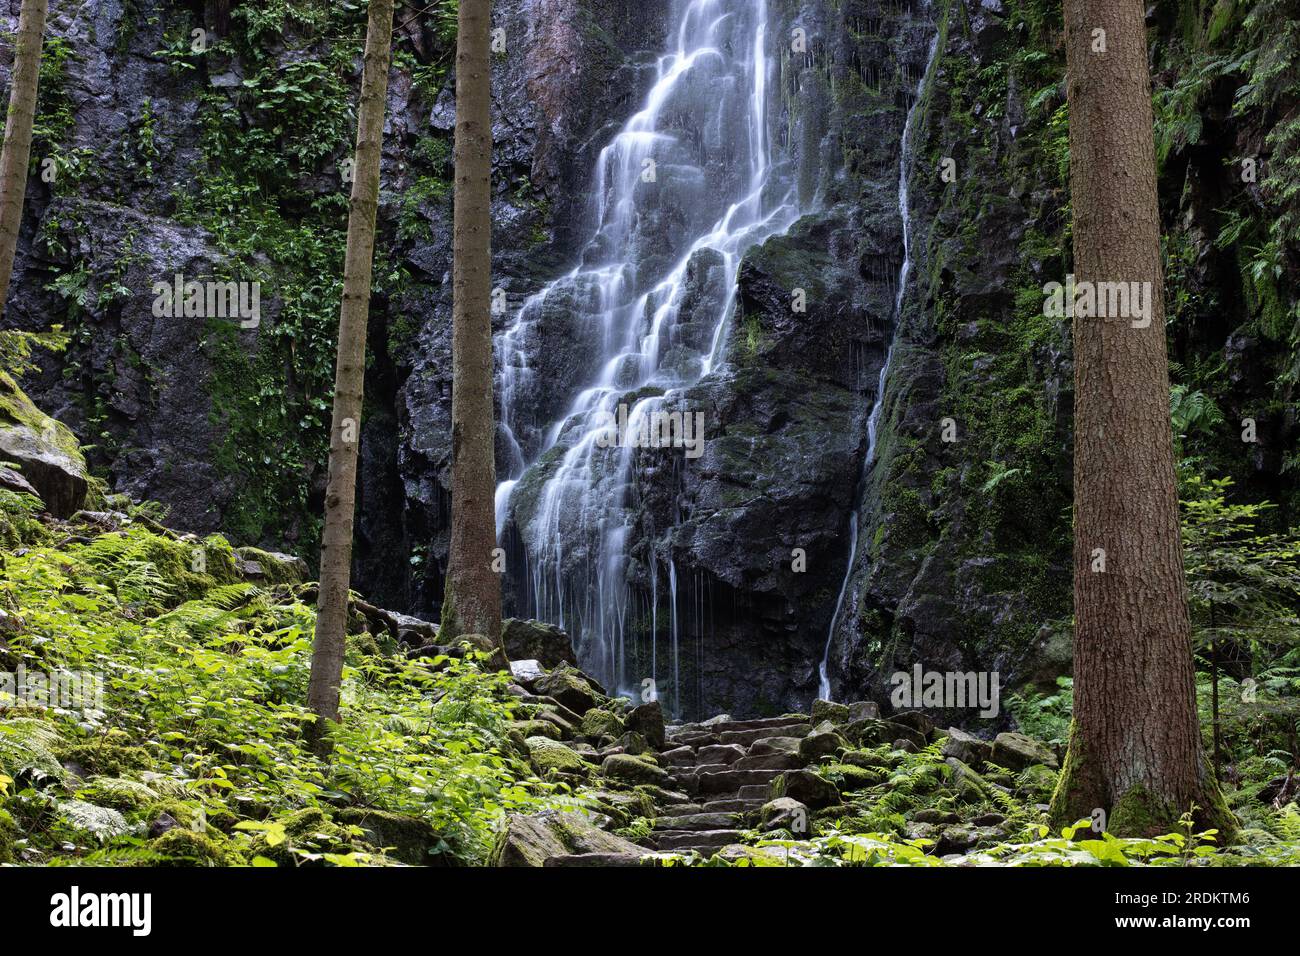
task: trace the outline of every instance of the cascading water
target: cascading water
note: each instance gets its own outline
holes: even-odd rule
[[[528,556],[532,612],[569,630],[584,668],[623,693],[629,693],[627,666],[628,620],[627,550],[634,517],[629,493],[638,449],[609,442],[609,420],[627,403],[627,434],[634,434],[687,388],[715,369],[724,351],[740,262],[747,249],[789,228],[801,213],[788,172],[773,160],[768,95],[770,84],[766,0],[676,0],[671,52],[659,59],[655,80],[641,108],[600,152],[594,175],[594,230],[575,269],[528,299],[499,339],[501,419],[509,455],[509,478],[497,486],[497,531],[522,510],[515,498],[522,485],[534,497],[520,531]],[[586,315],[592,347],[588,378],[566,414],[547,427],[532,422],[537,388],[535,360],[549,301]],[[703,302],[685,302],[691,267],[721,272],[723,293]],[[668,556],[671,677],[680,685],[676,567]],[[682,688],[674,686],[671,700],[680,712]],[[681,455],[680,450],[654,449],[641,454]],[[651,634],[652,655],[657,656],[658,634]],[[657,601],[658,570],[650,574]]]
[[[819,699],[832,700],[829,670],[829,659],[836,630],[839,624],[848,587],[856,566],[858,557],[858,510],[863,486],[875,459],[876,442],[879,420],[882,413],[887,378],[893,354],[892,344],[882,365],[876,395],[867,423],[868,443],[851,520],[848,563],[829,628],[823,657],[819,666]],[[903,259],[899,270],[893,316],[895,328],[900,317],[912,264],[911,249],[911,222],[909,179],[913,163],[912,138],[913,117],[921,104],[924,85],[938,48],[937,35],[931,45],[926,67],[918,83],[912,104],[905,119],[900,146],[898,193],[898,207],[902,222]]]

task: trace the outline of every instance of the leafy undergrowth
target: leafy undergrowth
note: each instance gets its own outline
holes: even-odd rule
[[[100,710],[39,706],[9,697],[0,713],[0,863],[111,865],[473,864],[484,859],[501,813],[534,809],[564,800],[553,785],[539,781],[513,745],[507,725],[519,704],[506,693],[507,676],[480,670],[471,659],[408,660],[379,648],[370,634],[351,637],[343,691],[344,721],[328,764],[311,755],[302,741],[314,614],[308,587],[240,580],[230,545],[217,535],[202,541],[171,535],[139,508],[108,523],[39,521],[40,503],[0,489],[0,671],[29,675],[82,671],[103,676]]]

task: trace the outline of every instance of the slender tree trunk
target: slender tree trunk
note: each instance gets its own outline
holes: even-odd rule
[[[492,144],[490,118],[490,0],[460,0],[457,43],[453,263],[453,299],[452,520],[449,562],[442,616],[444,636],[485,635],[491,648],[500,648],[501,614],[501,580],[492,554],[496,546],[494,500],[495,486],[493,384],[493,350],[491,320],[490,188]]]
[[[1075,272],[1078,283],[1149,283],[1150,323],[1135,315],[1075,316],[1075,451],[1074,468],[1075,718],[1068,754],[1052,807],[1055,823],[1073,822],[1103,808],[1116,834],[1167,833],[1194,804],[1199,822],[1227,828],[1232,824],[1204,756],[1196,714],[1194,672],[1173,459],[1151,98],[1142,0],[1065,0]]]
[[[364,365],[379,187],[385,105],[391,50],[393,0],[371,0],[362,78],[340,317],[318,605],[308,703],[318,718],[311,734],[317,753],[327,752],[327,723],[339,719],[339,695],[344,658],[349,595],[357,462],[364,388]]]
[[[47,14],[47,0],[23,0],[16,39],[11,91],[2,152],[0,156],[0,314],[3,314],[9,288],[21,222],[37,98],[41,51]]]

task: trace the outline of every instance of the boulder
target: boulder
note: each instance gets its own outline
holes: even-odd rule
[[[413,866],[428,866],[442,861],[434,853],[443,843],[439,833],[428,820],[415,815],[358,807],[349,807],[339,810],[335,817],[338,823],[362,827],[365,841],[376,847],[385,848],[392,859]]]
[[[819,809],[840,803],[839,789],[833,783],[808,770],[791,770],[781,774],[771,782],[771,795],[773,799],[787,797],[800,802],[813,809]]]
[[[544,622],[511,618],[502,623],[502,637],[507,655],[512,660],[516,658],[537,660],[545,668],[553,668],[563,663],[577,667],[577,659],[567,634],[560,628]]]
[[[57,517],[68,518],[84,506],[89,488],[87,466],[76,438],[68,428],[40,411],[7,373],[0,372],[0,461],[18,464],[23,479],[35,490],[49,512]]]
[[[547,810],[536,814],[508,816],[499,830],[489,857],[489,865],[501,867],[544,867],[548,859],[580,854],[645,855],[647,851],[624,839],[600,829],[585,815],[571,811]]]
[[[934,730],[934,723],[929,717],[919,710],[906,710],[896,712],[890,716],[889,721],[914,729],[924,738],[928,739]],[[925,746],[925,740],[921,740],[918,745]]]
[[[788,830],[798,838],[806,838],[810,831],[810,811],[806,805],[790,797],[780,797],[763,805],[760,812],[760,830],[767,831],[782,829]]]
[[[946,757],[945,762],[951,769],[950,783],[953,790],[959,797],[972,801],[988,799],[990,791],[990,785],[983,777],[962,761],[953,757]]]
[[[942,752],[945,757],[954,757],[972,766],[979,766],[989,759],[992,753],[992,745],[988,742],[981,739],[958,728],[949,728],[946,732],[947,739],[942,748]]]
[[[828,719],[819,724],[805,737],[800,742],[798,748],[799,756],[807,762],[813,762],[824,756],[830,755],[848,747],[847,742]]]
[[[590,683],[582,672],[562,661],[554,670],[535,681],[534,688],[536,693],[553,697],[562,704],[578,713],[585,713],[596,705],[596,695]]]
[[[531,762],[540,775],[544,775],[552,771],[586,773],[590,770],[590,765],[577,753],[564,744],[548,737],[534,736],[526,739],[525,744],[528,749]]]
[[[876,702],[870,701],[859,701],[848,704],[848,721],[852,722],[860,720],[878,718],[880,714],[879,706]]]
[[[512,676],[518,681],[525,684],[531,684],[545,676],[545,672],[538,661],[534,659],[510,660],[510,668]]]
[[[847,705],[821,699],[813,701],[811,718],[814,725],[827,720],[837,724],[849,723],[850,717],[850,710]]]
[[[1005,732],[998,734],[993,743],[991,757],[993,763],[1018,771],[1032,765],[1042,765],[1052,769],[1057,769],[1059,765],[1055,754],[1045,745],[1022,733]]]
[[[666,733],[662,707],[658,701],[651,701],[635,707],[626,717],[625,724],[627,730],[642,734],[651,746],[658,750],[665,749]]]
[[[601,766],[602,774],[612,779],[632,784],[651,784],[663,786],[668,783],[669,776],[667,772],[653,763],[628,754],[611,754],[604,759]]]
[[[605,736],[617,738],[624,733],[624,725],[620,717],[607,710],[599,708],[592,708],[583,715],[579,728],[580,733],[584,736],[598,739]]]

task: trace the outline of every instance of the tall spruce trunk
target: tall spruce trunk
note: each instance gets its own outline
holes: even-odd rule
[[[318,754],[328,751],[327,722],[338,721],[340,688],[344,658],[349,596],[357,463],[364,388],[364,369],[386,96],[391,52],[393,0],[371,0],[369,9],[344,269],[343,295],[340,314],[318,606],[308,699],[309,707],[318,718],[310,734]]]
[[[47,0],[23,0],[14,50],[14,66],[2,153],[0,153],[0,315],[4,314],[21,223],[37,99],[41,52],[47,14]]]
[[[501,613],[501,580],[492,555],[496,546],[494,499],[495,488],[493,382],[493,347],[490,309],[491,301],[490,186],[492,145],[490,111],[490,0],[460,0],[457,37],[453,270],[453,352],[451,541],[442,618],[443,636],[484,635],[490,648],[500,651]]]
[[[1075,369],[1074,720],[1068,754],[1052,807],[1053,821],[1063,825],[1105,810],[1112,833],[1129,835],[1168,832],[1194,804],[1198,822],[1228,829],[1232,822],[1205,759],[1197,719],[1193,662],[1173,458],[1151,96],[1142,0],[1065,0],[1075,273],[1079,282],[1149,282],[1150,322],[1143,328],[1141,316],[1074,316]]]

